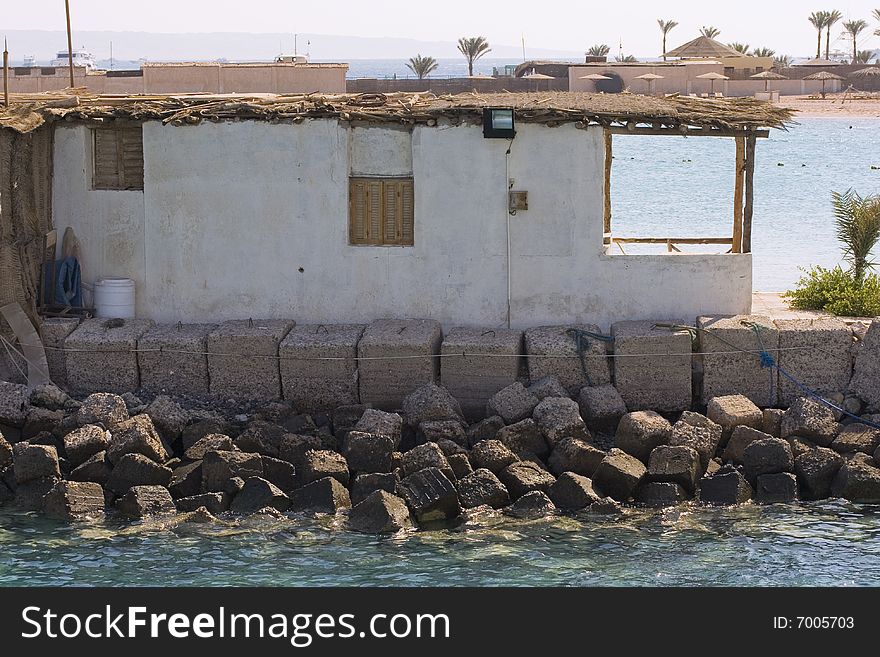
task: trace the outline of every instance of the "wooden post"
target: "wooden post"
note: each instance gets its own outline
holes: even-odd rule
[[[735,137],[735,143],[736,147],[734,205],[733,220],[732,247],[731,251],[734,253],[742,253],[743,202],[743,181],[745,150],[744,137]]]
[[[3,66],[3,81],[4,103],[5,108],[9,106],[8,76],[9,61],[7,43],[5,37],[4,39]]]
[[[604,167],[604,233],[611,233],[611,175],[612,159],[613,155],[612,150],[612,133],[607,128],[604,131],[605,158]]]
[[[742,240],[742,253],[751,253],[751,239],[753,207],[753,182],[755,162],[755,152],[756,138],[752,133],[746,139],[745,170],[745,193],[743,217]]]
[[[69,0],[65,0],[67,37],[68,45],[69,73],[69,85],[72,89],[74,86],[74,70],[72,46],[72,39],[70,13]]]

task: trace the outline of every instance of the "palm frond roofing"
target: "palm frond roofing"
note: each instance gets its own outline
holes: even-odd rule
[[[723,57],[744,57],[742,53],[716,40],[704,36],[700,36],[664,54],[668,57],[710,58]]]

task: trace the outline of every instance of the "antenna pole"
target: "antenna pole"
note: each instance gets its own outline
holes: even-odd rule
[[[521,34],[522,48],[523,58],[523,62],[527,61],[526,60],[526,52],[525,45],[524,34]]]
[[[69,72],[69,85],[72,89],[74,86],[74,70],[72,46],[72,39],[70,15],[70,11],[69,0],[65,0],[66,21],[68,48]]]
[[[8,107],[9,105],[8,77],[9,63],[8,51],[6,38],[4,37],[3,66],[3,80],[4,102],[4,106]]]
[[[113,44],[111,39],[110,44],[110,68],[112,71],[113,67]]]

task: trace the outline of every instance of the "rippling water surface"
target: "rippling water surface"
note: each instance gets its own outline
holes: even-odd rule
[[[840,261],[840,249],[835,239],[830,193],[854,187],[863,195],[880,193],[880,120],[867,118],[850,119],[836,118],[803,118],[788,132],[773,130],[769,139],[757,140],[752,248],[755,291],[781,291],[792,287],[800,275],[799,268],[812,265],[833,266]],[[728,236],[732,229],[734,164],[735,156],[733,139],[721,138],[656,136],[616,136],[614,140],[614,166],[612,171],[613,233],[623,236]],[[627,252],[639,252],[638,247],[627,247]]]
[[[340,531],[331,521],[317,522],[295,517],[283,519],[252,517],[235,524],[199,524],[165,520],[131,525],[96,523],[70,526],[7,510],[0,512],[0,585],[266,585],[293,586],[372,585],[437,586],[740,585],[818,585],[847,586],[880,585],[880,507],[858,506],[837,501],[763,507],[749,504],[727,510],[686,506],[664,511],[629,510],[622,516],[553,517],[519,522],[494,513],[477,516],[455,529],[409,533],[381,538]]]

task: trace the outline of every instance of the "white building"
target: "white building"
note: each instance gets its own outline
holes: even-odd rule
[[[98,98],[52,114],[54,134],[52,216],[59,235],[70,226],[80,241],[83,281],[90,286],[100,277],[128,277],[136,281],[137,315],[161,322],[194,322],[244,318],[292,318],[301,323],[360,322],[382,317],[434,318],[446,325],[525,326],[587,322],[604,326],[621,319],[692,318],[705,313],[747,313],[751,305],[751,174],[755,139],[787,119],[786,111],[750,101],[713,101],[558,93],[459,97],[454,100],[412,97],[250,98],[182,98],[102,107]],[[607,193],[613,132],[734,136],[742,148],[737,168],[740,199],[727,244],[731,253],[670,253],[628,255],[612,241]],[[484,107],[516,108],[515,137],[484,137]],[[655,242],[672,236],[649,236]]]

